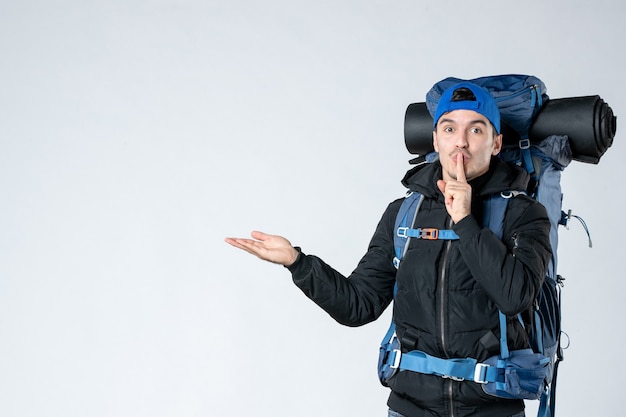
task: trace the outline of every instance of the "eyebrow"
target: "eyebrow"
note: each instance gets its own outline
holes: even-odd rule
[[[448,123],[457,124],[457,122],[453,119],[447,118],[443,118],[443,117],[439,120],[438,124],[443,123]],[[473,125],[474,124],[480,124],[486,126],[487,126],[487,124],[484,120],[480,119],[471,120],[469,124]]]

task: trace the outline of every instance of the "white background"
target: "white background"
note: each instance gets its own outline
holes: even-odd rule
[[[404,111],[409,103],[421,101],[434,82],[449,76],[468,78],[505,73],[527,73],[542,78],[552,98],[600,94],[619,116],[626,114],[624,79],[626,26],[626,7],[621,0],[578,1],[365,1],[66,0],[0,1],[0,417],[87,416],[385,416],[387,390],[378,384],[375,372],[378,346],[389,320],[389,311],[374,324],[354,329],[340,326],[301,294],[283,268],[260,261],[223,243],[226,236],[246,236],[255,229],[284,235],[347,274],[356,266],[387,203],[404,193],[399,181],[409,166],[403,136]],[[560,231],[560,273],[565,276],[563,324],[572,341],[559,375],[559,416],[618,415],[623,409],[624,361],[619,360],[626,333],[622,319],[625,300],[622,135],[619,129],[614,144],[597,166],[574,161],[563,173],[564,204],[587,221],[595,244],[591,250],[578,222]]]

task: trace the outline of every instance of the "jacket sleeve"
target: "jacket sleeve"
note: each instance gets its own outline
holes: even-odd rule
[[[454,229],[460,238],[460,251],[474,278],[505,315],[514,315],[530,308],[536,297],[545,277],[551,256],[551,249],[549,236],[550,224],[545,208],[535,201],[524,196],[518,196],[511,201],[505,219],[502,241],[489,228],[482,228],[471,215],[456,224]]]
[[[376,320],[384,311],[393,299],[393,292],[396,270],[392,262],[394,251],[392,236],[392,231],[400,203],[394,202],[389,205],[378,225],[365,254],[354,271],[347,278],[341,274],[318,257],[301,253],[295,263],[288,268],[292,274],[293,281],[306,295],[338,322],[348,326],[360,326]]]

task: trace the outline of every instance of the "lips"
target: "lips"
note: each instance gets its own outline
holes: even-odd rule
[[[458,157],[463,158],[463,163],[467,163],[469,156],[462,152],[458,152],[458,153],[452,155],[451,158],[456,164]]]

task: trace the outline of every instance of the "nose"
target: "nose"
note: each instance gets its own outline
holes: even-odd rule
[[[468,144],[467,136],[467,132],[463,130],[459,130],[455,136],[455,146],[458,148],[467,148]]]

